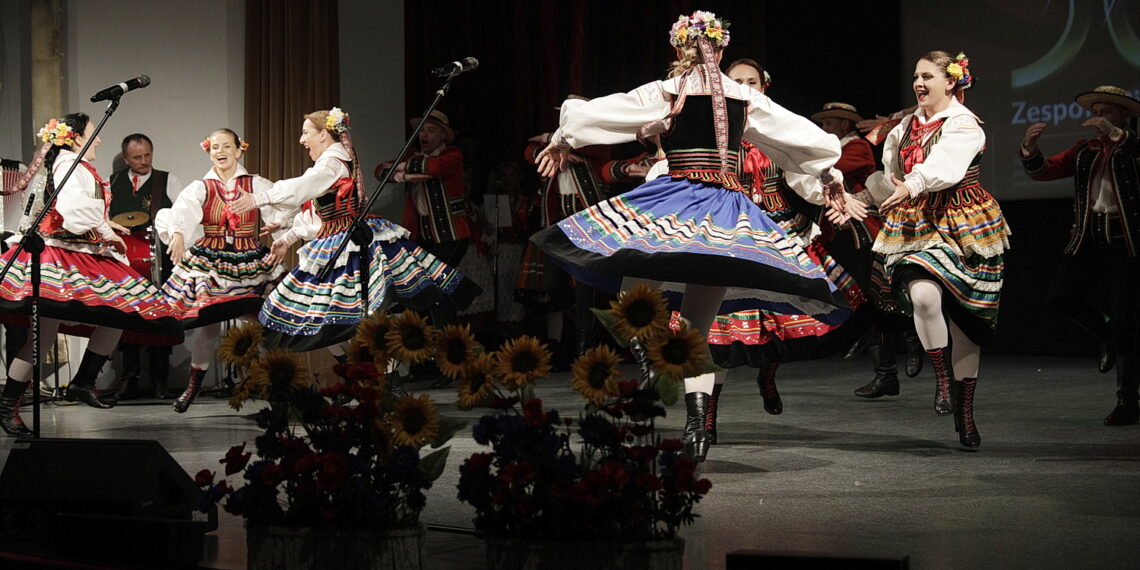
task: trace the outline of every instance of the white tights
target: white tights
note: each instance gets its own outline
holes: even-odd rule
[[[928,350],[946,347],[952,338],[951,364],[955,379],[977,378],[980,365],[980,347],[971,341],[958,325],[951,320],[946,319],[942,310],[942,290],[940,284],[928,279],[918,279],[910,282],[908,288],[909,295],[913,306],[915,327],[924,348]]]
[[[214,323],[199,328],[195,334],[195,338],[191,347],[191,367],[202,370],[207,370],[213,361],[216,353],[221,333],[221,323]]]

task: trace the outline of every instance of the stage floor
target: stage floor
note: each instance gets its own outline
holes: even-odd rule
[[[734,369],[722,394],[719,428],[721,443],[712,449],[702,472],[714,485],[697,509],[700,519],[683,531],[686,569],[724,568],[725,553],[746,548],[870,556],[909,556],[914,569],[971,568],[1140,568],[1140,426],[1104,427],[1101,422],[1114,405],[1115,375],[1096,373],[1094,358],[997,357],[985,357],[977,393],[976,416],[983,443],[979,452],[959,448],[951,417],[937,417],[932,411],[933,375],[928,364],[917,379],[903,379],[901,396],[863,401],[851,392],[871,377],[869,363],[836,359],[783,365],[778,377],[785,410],[779,417],[764,414],[752,370]],[[219,469],[218,461],[231,445],[256,438],[260,430],[221,400],[204,398],[183,415],[174,414],[167,403],[140,401],[104,411],[73,405],[43,407],[44,437],[158,439],[191,476],[202,468]],[[448,529],[470,529],[473,510],[456,499],[457,466],[469,454],[482,450],[466,432],[456,436],[446,472],[430,491],[422,522]],[[427,532],[429,569],[484,568],[483,544],[472,535],[437,529]],[[205,568],[245,568],[244,532],[240,520],[222,512],[219,530],[207,537]],[[537,393],[548,406],[570,415],[581,405],[564,372],[538,384]],[[454,390],[431,390],[433,396],[451,415],[475,418],[486,411],[458,412],[449,406],[455,399]],[[685,411],[679,402],[662,422],[667,434],[680,434]],[[1,438],[0,463],[6,460],[13,439]]]

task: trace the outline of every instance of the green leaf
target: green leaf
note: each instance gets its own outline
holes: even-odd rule
[[[460,418],[452,418],[444,416],[440,416],[439,421],[439,428],[438,435],[430,442],[430,446],[437,449],[442,447],[458,432],[466,428],[469,424],[469,420]]]
[[[429,481],[434,481],[440,477],[444,469],[448,455],[450,450],[450,446],[439,449],[421,458],[419,466],[419,469]]]
[[[590,308],[591,311],[602,325],[611,335],[619,346],[623,348],[628,348],[629,338],[622,339],[619,335],[615,333],[614,328],[617,319],[608,309]]]
[[[652,380],[653,388],[657,391],[662,403],[667,406],[672,406],[678,401],[680,393],[679,386],[681,382],[676,381],[666,375],[659,374]]]

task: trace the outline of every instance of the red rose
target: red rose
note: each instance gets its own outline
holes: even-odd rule
[[[215,473],[206,469],[203,469],[197,473],[194,479],[196,486],[208,486],[213,485]]]
[[[657,475],[650,473],[642,473],[637,476],[636,481],[637,486],[649,492],[655,492],[659,491],[663,488],[661,479]]]
[[[277,486],[284,478],[284,471],[279,465],[273,464],[266,464],[261,471],[261,482],[265,485],[271,487]]]
[[[699,479],[695,485],[694,492],[700,495],[706,495],[711,488],[712,484],[708,479]]]
[[[314,471],[318,468],[320,461],[320,457],[315,453],[308,453],[297,459],[293,466],[293,471],[297,473],[309,473]]]
[[[346,377],[347,379],[356,381],[373,379],[379,377],[380,373],[379,369],[374,362],[363,362],[349,366]]]
[[[463,464],[460,469],[462,473],[482,472],[488,470],[493,460],[494,455],[490,453],[476,453],[469,457]]]
[[[231,447],[227,452],[224,458],[219,462],[225,465],[225,472],[227,476],[237,473],[244,469],[248,462],[251,456],[250,452],[243,453],[246,444],[244,441],[241,445]]]

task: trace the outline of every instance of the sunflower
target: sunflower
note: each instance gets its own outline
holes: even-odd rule
[[[276,349],[270,351],[251,365],[249,382],[251,394],[255,390],[263,397],[286,394],[293,389],[306,387],[312,385],[312,379],[308,371],[297,354],[287,350]]]
[[[363,338],[358,334],[351,339],[345,352],[348,364],[357,364],[365,362],[376,362],[379,366],[383,359],[379,360],[376,359],[377,355]]]
[[[358,324],[356,333],[350,343],[350,347],[363,347],[371,352],[373,361],[382,362],[386,361],[387,347],[387,334],[392,328],[391,320],[385,312],[376,311]]]
[[[551,353],[536,338],[529,336],[521,336],[508,341],[500,348],[495,368],[495,374],[509,391],[517,391],[525,385],[532,382],[538,378],[546,376],[550,372]]]
[[[244,369],[254,362],[259,357],[259,346],[262,342],[263,332],[261,324],[256,321],[249,321],[237,327],[230,327],[220,343],[217,354],[221,361],[239,368]]]
[[[469,410],[489,398],[494,389],[495,381],[492,373],[495,363],[494,357],[490,354],[484,353],[474,358],[472,362],[465,367],[458,391],[457,407],[464,410]]]
[[[436,333],[436,328],[426,324],[422,316],[410,310],[407,310],[391,320],[391,326],[385,336],[387,341],[388,353],[392,357],[400,361],[411,363],[423,362],[432,356],[434,347],[432,341]]]
[[[609,397],[618,396],[617,381],[620,374],[620,359],[617,353],[607,345],[601,345],[590,349],[582,356],[577,359],[572,367],[572,388],[577,391],[589,402],[600,405]]]
[[[633,289],[622,293],[616,301],[611,301],[610,313],[615,317],[613,331],[622,342],[634,336],[645,341],[666,331],[669,316],[664,297],[657,291],[641,283]]]
[[[696,330],[683,325],[678,330],[669,330],[663,335],[651,341],[649,347],[649,356],[655,368],[675,380],[679,380],[697,375],[707,359],[702,346],[706,341],[705,336]]]
[[[474,361],[475,355],[473,351],[475,342],[470,330],[470,324],[461,325],[448,325],[437,335],[435,360],[441,372],[448,377],[457,378],[463,374],[465,368]]]
[[[434,404],[429,396],[425,394],[418,396],[409,396],[396,402],[393,411],[386,417],[392,433],[392,443],[396,445],[407,445],[419,448],[427,444],[437,436],[439,431],[439,418]]]
[[[236,411],[240,411],[245,401],[251,399],[252,397],[250,382],[247,381],[243,381],[232,388],[231,397],[228,403],[230,407]]]

